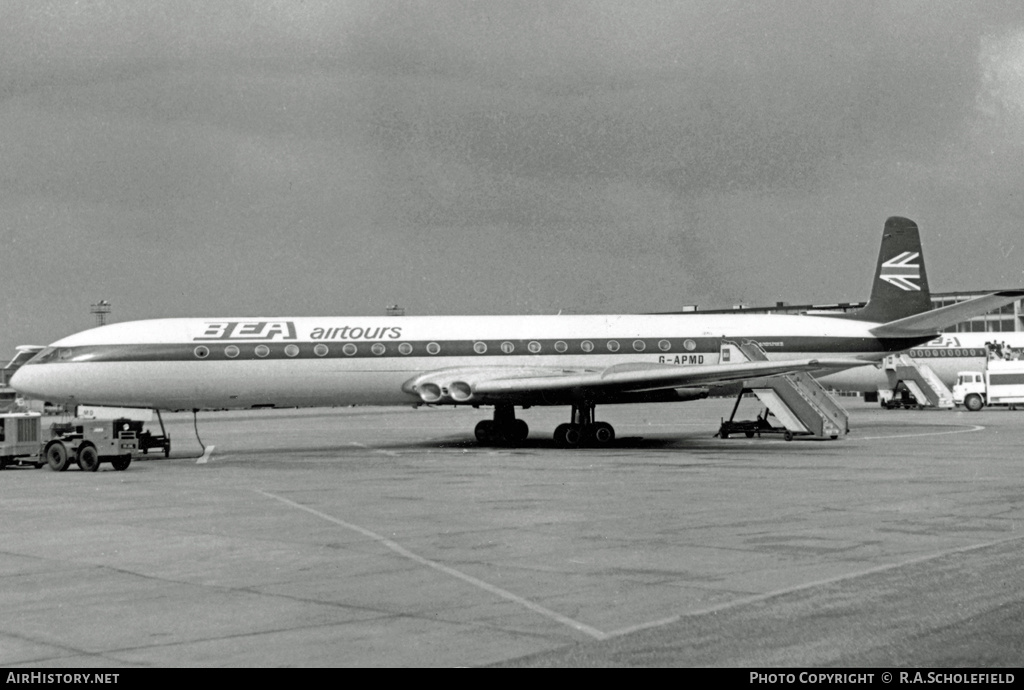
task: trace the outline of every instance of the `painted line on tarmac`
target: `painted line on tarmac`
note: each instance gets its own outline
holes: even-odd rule
[[[520,605],[530,610],[599,640],[605,639],[608,635],[604,632],[551,610],[508,591],[450,567],[418,555],[390,539],[354,524],[329,515],[291,500],[260,489],[253,489],[258,493],[365,536],[379,543],[399,555],[475,586],[485,591]]]
[[[661,627],[675,623],[683,619],[715,613],[745,605],[762,602],[781,596],[830,585],[926,562],[948,556],[979,550],[1006,543],[1024,540],[1024,535],[1017,536],[951,549],[913,558],[905,561],[878,566],[861,571],[805,583],[757,595],[750,596],[673,616],[612,631],[606,634],[606,638],[614,638],[645,630]]]
[[[876,440],[914,437],[946,435],[950,434],[969,433],[984,430],[986,427],[979,425],[974,425],[970,428],[964,428],[953,430],[937,432],[931,432],[883,436],[879,436],[859,438],[855,438],[850,440]]]
[[[382,449],[374,448],[365,444],[357,442],[350,442],[349,446],[350,445],[354,446],[377,453],[384,454],[393,457],[397,457],[400,455],[395,452]]]

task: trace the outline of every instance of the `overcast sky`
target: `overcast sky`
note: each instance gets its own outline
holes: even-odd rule
[[[628,1],[223,1],[149,0],[54,2],[4,0],[0,6],[0,242],[4,286],[0,356],[6,360],[17,343],[44,344],[94,324],[89,304],[110,299],[115,320],[178,316],[380,315],[393,302],[418,315],[665,311],[696,303],[704,308],[867,299],[883,221],[890,215],[908,215],[921,225],[933,291],[1024,286],[1024,6],[1017,0],[966,3],[958,0]]]

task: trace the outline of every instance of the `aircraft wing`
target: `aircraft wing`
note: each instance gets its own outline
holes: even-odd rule
[[[818,372],[833,371],[865,365],[865,361],[854,359],[802,359],[785,361],[760,361],[705,365],[681,365],[649,363],[626,363],[600,369],[531,366],[514,368],[508,367],[472,367],[428,372],[407,382],[402,389],[419,397],[425,402],[442,404],[459,403],[492,404],[498,402],[520,402],[539,399],[547,402],[589,397],[605,399],[664,390],[718,385],[803,371]]]

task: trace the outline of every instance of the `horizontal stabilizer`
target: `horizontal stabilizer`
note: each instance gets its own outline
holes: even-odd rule
[[[1009,304],[1024,297],[1024,290],[1008,290],[996,292],[951,305],[916,314],[886,323],[871,329],[872,334],[878,337],[900,337],[938,333],[943,329],[975,316],[980,315]]]

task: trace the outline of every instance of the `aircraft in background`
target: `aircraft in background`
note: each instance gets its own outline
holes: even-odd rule
[[[1019,359],[1024,358],[1024,331],[1007,332],[978,332],[944,333],[929,341],[911,348],[906,353],[919,364],[927,365],[938,377],[946,387],[951,388],[957,381],[958,373],[966,371],[984,371],[986,360],[993,358],[1002,359],[1006,358]],[[836,390],[872,393],[891,389],[891,383],[884,367],[884,361],[875,365],[856,367],[817,378],[825,387]]]
[[[0,369],[0,412],[14,411],[20,408],[16,391],[9,385],[9,381],[18,368],[28,361],[45,347],[40,346],[23,345],[17,346],[15,354],[7,365]]]
[[[64,403],[179,410],[352,405],[461,405],[494,407],[493,419],[480,421],[474,433],[481,442],[517,443],[528,437],[527,423],[515,417],[515,407],[569,405],[571,419],[554,430],[559,445],[606,444],[615,438],[612,425],[594,418],[596,405],[694,400],[754,379],[799,372],[825,373],[873,362],[933,340],[942,328],[1024,297],[1024,291],[1001,291],[932,311],[918,228],[909,218],[893,217],[885,222],[870,302],[858,313],[837,315],[723,314],[510,316],[188,318],[136,321],[102,326],[64,338],[44,349],[14,375],[11,384],[26,396]],[[762,361],[734,361],[729,344],[753,342],[763,354]]]

